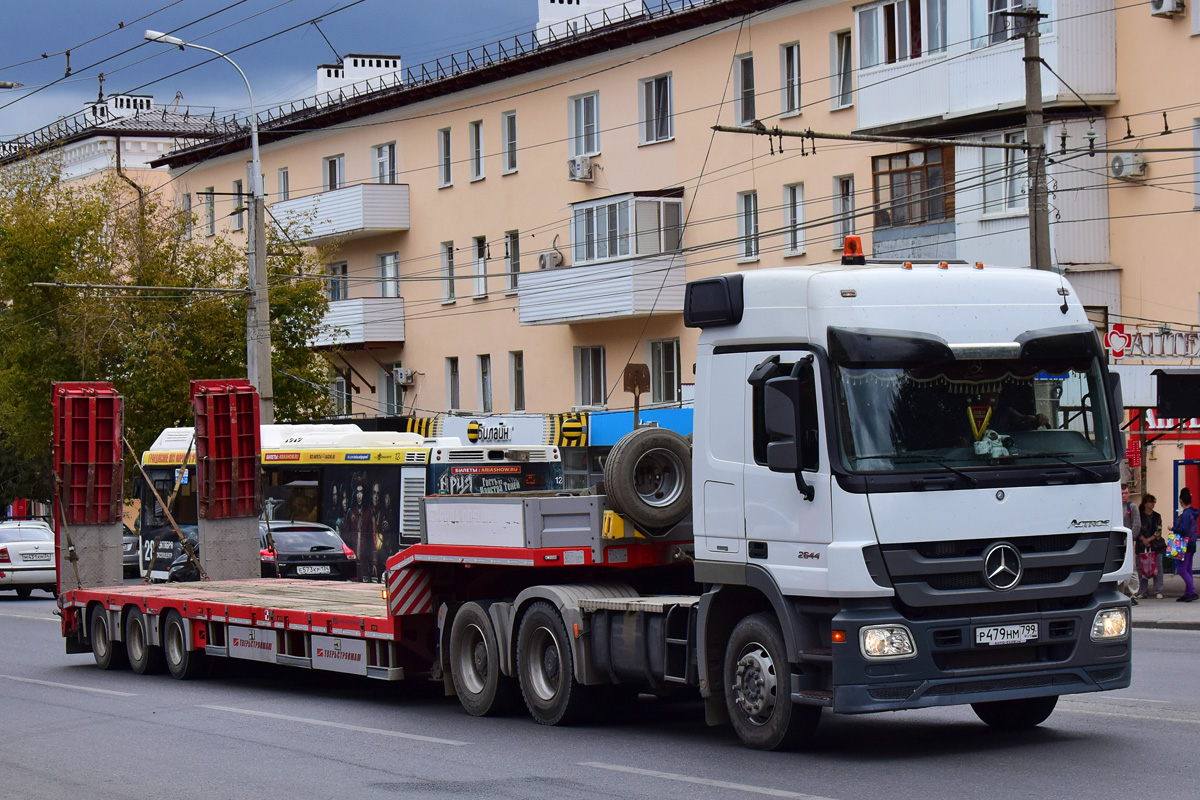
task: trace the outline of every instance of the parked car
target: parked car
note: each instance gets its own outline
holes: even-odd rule
[[[31,520],[0,521],[0,590],[14,590],[20,598],[28,598],[34,589],[41,589],[56,597],[56,580],[54,558],[54,533],[46,522]]]
[[[351,580],[357,575],[357,556],[332,528],[318,523],[273,520],[260,522],[260,577],[279,577],[308,579]],[[201,579],[199,573],[181,550],[171,566],[168,575],[168,581],[193,581]],[[185,535],[203,562],[203,554],[199,552],[198,534],[193,530],[185,530]],[[268,525],[274,545],[273,550],[267,537]]]
[[[123,573],[125,577],[137,577],[139,573],[139,536],[127,525],[123,525],[122,552]]]

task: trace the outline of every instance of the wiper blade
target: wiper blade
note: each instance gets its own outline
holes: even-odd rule
[[[926,455],[914,453],[904,454],[878,454],[866,456],[856,456],[860,460],[876,458],[897,461],[921,460],[935,464],[967,481],[973,489],[978,487],[978,480],[969,474],[942,461]]]
[[[1084,473],[1092,476],[1098,481],[1103,480],[1103,476],[1098,472],[1090,468],[1066,458],[1061,454],[1043,453],[1026,454],[1022,457],[1029,458],[1035,458],[1039,457],[1050,458],[1073,467]]]

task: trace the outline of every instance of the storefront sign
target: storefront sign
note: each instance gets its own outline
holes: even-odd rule
[[[1200,333],[1192,331],[1165,331],[1161,330],[1145,331],[1135,330],[1127,331],[1124,324],[1114,324],[1104,338],[1104,342],[1114,359],[1131,358],[1171,359],[1186,358],[1200,358]]]

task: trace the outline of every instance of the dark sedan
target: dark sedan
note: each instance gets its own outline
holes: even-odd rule
[[[357,567],[355,554],[332,528],[317,523],[286,521],[263,521],[260,526],[262,577],[334,579],[350,580],[356,577]],[[273,551],[269,546],[267,537],[268,526],[275,545]]]

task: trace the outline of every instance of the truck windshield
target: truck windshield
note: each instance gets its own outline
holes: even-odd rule
[[[1097,359],[1090,357],[1071,361],[971,360],[884,366],[834,366],[842,460],[848,470],[858,472],[957,470],[973,467],[999,468],[1111,462],[1115,456],[1104,379]]]

